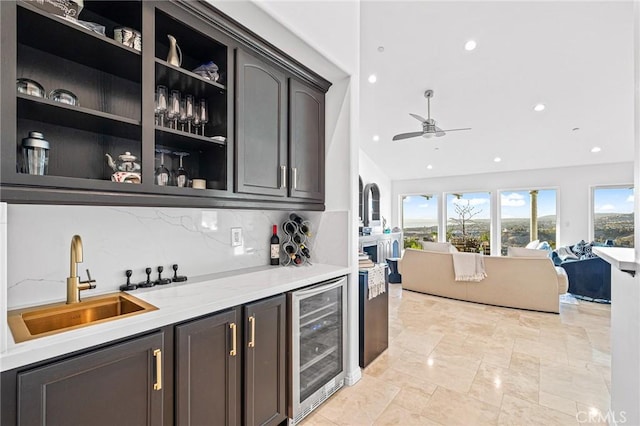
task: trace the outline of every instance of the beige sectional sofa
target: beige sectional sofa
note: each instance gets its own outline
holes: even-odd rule
[[[500,306],[559,313],[559,295],[566,293],[568,286],[567,276],[562,268],[556,268],[550,258],[495,256],[485,256],[484,260],[487,277],[478,282],[465,282],[455,281],[452,253],[406,249],[400,263],[403,289],[468,301]]]

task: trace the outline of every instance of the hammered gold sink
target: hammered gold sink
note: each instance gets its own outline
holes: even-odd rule
[[[154,306],[126,293],[113,293],[105,295],[87,298],[81,302],[72,304],[58,303],[10,311],[8,313],[8,323],[16,343],[61,332],[79,328],[98,323],[102,323],[159,309]]]

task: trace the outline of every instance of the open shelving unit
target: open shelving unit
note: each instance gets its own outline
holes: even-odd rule
[[[227,91],[226,86],[215,81],[206,79],[190,71],[204,63],[212,61],[219,65],[219,70],[226,69],[227,47],[188,25],[173,18],[163,11],[155,9],[155,84],[167,87],[169,96],[175,90],[179,91],[181,99],[189,95],[193,96],[195,114],[201,100],[205,101],[208,109],[207,116],[208,122],[188,132],[189,126],[180,125],[175,121],[173,127],[155,125],[155,142],[156,148],[188,153],[183,159],[183,166],[187,171],[189,178],[205,179],[207,189],[227,190],[227,143],[212,139],[212,135],[227,137]],[[170,65],[165,59],[169,53],[168,35],[175,37],[181,53],[181,66]],[[177,158],[171,157],[171,167],[177,167]],[[156,154],[155,163],[159,166],[159,156]]]

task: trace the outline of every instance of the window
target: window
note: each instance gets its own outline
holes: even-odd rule
[[[500,195],[501,254],[506,255],[509,247],[524,247],[531,241],[535,240],[546,241],[555,249],[556,241],[556,190],[549,189],[545,190],[533,190],[505,191]],[[533,233],[531,227],[534,214],[536,219],[534,223],[535,227]]]
[[[459,251],[476,252],[482,252],[486,254],[490,254],[490,219],[491,215],[490,206],[490,193],[486,192],[480,192],[478,193],[457,193],[447,194],[447,241],[450,241]]]
[[[438,199],[436,195],[411,195],[402,197],[402,217],[404,244],[404,248],[423,248],[418,241],[438,241]]]
[[[634,247],[634,192],[633,187],[601,187],[593,189],[593,221],[594,227],[593,231],[594,241],[603,243],[610,239],[615,247]]]

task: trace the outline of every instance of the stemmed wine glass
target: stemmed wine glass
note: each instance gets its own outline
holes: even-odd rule
[[[164,153],[171,153],[171,151],[166,149],[155,149],[156,152],[160,153],[160,163],[159,167],[155,171],[155,184],[162,186],[167,186],[169,182],[169,178],[170,174],[169,170],[165,167],[164,162]]]
[[[180,100],[180,113],[178,119],[179,124],[180,123],[181,127],[181,131],[185,132],[184,131],[185,123],[189,122],[188,121],[187,114],[186,101],[185,97]]]
[[[198,132],[198,128],[201,124],[201,118],[200,107],[199,103],[194,105],[194,109],[193,126],[196,128],[194,132],[197,136]]]
[[[157,90],[156,106],[155,111],[157,112],[160,122],[160,126],[164,126],[164,116],[167,111],[168,101],[168,92],[166,86],[158,85]]]
[[[204,136],[205,126],[209,121],[208,118],[208,111],[207,104],[205,99],[201,99],[199,104],[200,106],[199,111],[200,121],[202,124],[202,136]]]
[[[158,93],[157,89],[154,93],[155,97],[154,106],[154,120],[156,127],[159,123],[159,112],[158,105],[159,107],[158,98]]]
[[[194,118],[194,99],[193,95],[186,95],[186,118],[188,126],[187,128],[187,132],[191,134],[191,124]]]
[[[179,187],[186,187],[188,182],[188,175],[186,171],[183,166],[183,157],[190,154],[186,152],[173,152],[173,154],[179,156],[179,167],[176,174],[176,185]]]
[[[176,90],[172,90],[171,95],[169,101],[169,107],[167,113],[167,118],[173,122],[173,128],[177,130],[177,122],[180,115],[180,92]],[[171,128],[171,122],[170,125]]]

